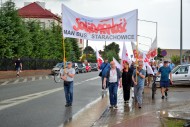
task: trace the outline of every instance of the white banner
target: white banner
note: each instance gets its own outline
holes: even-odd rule
[[[74,11],[67,7],[63,4],[62,7],[62,18],[63,36],[66,37],[77,38],[90,40],[103,41],[136,41],[137,31],[137,26],[138,10],[134,10],[126,13],[110,17],[97,18],[89,17],[80,14]]]

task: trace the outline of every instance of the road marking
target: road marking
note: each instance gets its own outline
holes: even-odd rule
[[[50,90],[44,91],[36,93],[23,96],[18,97],[5,100],[1,101],[0,102],[0,110],[3,110],[10,107],[26,102],[34,99],[39,98],[46,95],[62,90],[63,90],[63,87],[59,87],[61,88],[57,88]],[[78,85],[88,81],[91,81],[99,78],[100,77],[95,77],[93,78],[92,78],[85,80],[81,82],[76,82],[75,85]],[[35,77],[33,77],[32,80],[35,80]],[[6,81],[7,83],[10,81]],[[5,81],[4,84],[6,84]]]
[[[27,82],[27,78],[26,77],[23,81],[23,82]]]
[[[0,110],[3,110],[10,107],[26,102],[34,99],[39,98],[46,95],[62,90],[63,90],[62,86],[61,88],[58,88],[54,89],[41,92],[36,93],[23,96],[18,97],[5,100],[4,100],[0,102]]]
[[[34,78],[33,76],[31,81],[35,81],[35,76]]]
[[[5,81],[5,82],[0,85],[5,85],[10,81]]]
[[[16,80],[11,84],[15,84],[19,82],[19,79]]]
[[[79,116],[79,114],[83,112],[93,105],[95,104],[103,98],[100,97],[95,100],[91,102],[77,112],[72,116],[72,120],[73,120]],[[59,127],[64,127],[64,123],[58,126]]]
[[[39,80],[42,80],[42,77],[40,75]]]

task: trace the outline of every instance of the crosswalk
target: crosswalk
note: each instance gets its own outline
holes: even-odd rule
[[[32,77],[23,77],[14,79],[14,80],[0,81],[0,86],[2,86],[12,84],[24,83],[29,82],[35,81],[42,80],[52,79],[54,77],[52,76],[34,76]]]

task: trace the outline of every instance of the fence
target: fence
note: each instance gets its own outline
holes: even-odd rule
[[[57,60],[49,60],[39,59],[25,58],[21,58],[21,59],[23,66],[23,70],[35,70],[48,69],[52,69],[53,67],[54,66],[59,62],[61,61]],[[2,58],[0,60],[0,71],[16,70],[15,69],[15,63],[16,59],[12,59]]]

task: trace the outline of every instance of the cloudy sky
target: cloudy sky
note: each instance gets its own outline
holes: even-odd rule
[[[139,15],[139,19],[145,20],[149,20],[158,22],[158,46],[162,48],[179,49],[180,45],[180,0],[37,0],[39,1],[46,2],[46,9],[50,9],[54,13],[61,15],[61,4],[64,3],[69,7],[77,12],[87,16],[96,17],[105,17],[122,13],[135,9],[138,9]],[[190,31],[189,33],[190,25],[190,15],[189,17],[190,9],[190,0],[183,0],[183,48],[190,49]],[[138,29],[138,34],[142,36],[146,36],[151,38],[154,40],[156,33],[156,28],[155,24],[151,23],[143,22],[139,21],[138,24],[139,28]],[[146,50],[149,46],[143,46],[142,44],[150,44],[150,39],[139,37],[139,43],[142,43],[140,47]],[[34,0],[13,0],[18,8],[23,7],[25,2],[34,2]],[[103,49],[104,42],[96,42],[90,41],[88,44],[99,49]],[[130,42],[126,42],[127,48],[131,53]],[[122,42],[117,42],[122,48]]]

